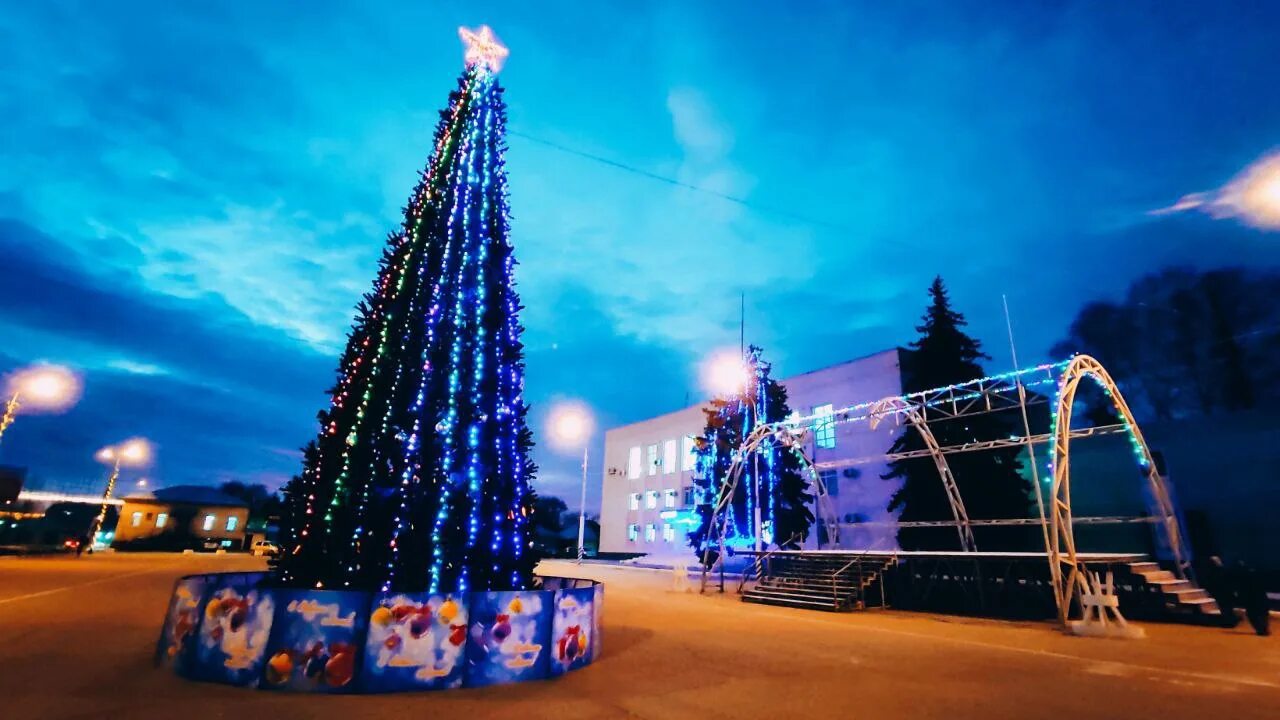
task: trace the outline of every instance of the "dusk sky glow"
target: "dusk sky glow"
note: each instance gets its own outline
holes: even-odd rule
[[[373,281],[376,259],[431,151],[434,122],[464,65],[457,27],[489,25],[511,51],[500,73],[510,111],[508,173],[527,351],[527,395],[538,440],[539,490],[577,505],[579,455],[551,452],[546,415],[557,399],[581,399],[594,415],[593,459],[600,457],[604,428],[684,407],[704,397],[699,367],[709,352],[738,345],[739,294],[746,293],[746,334],[783,377],[910,342],[934,274],[941,274],[993,360],[989,371],[1009,370],[1000,294],[1008,294],[1024,365],[1042,361],[1084,302],[1120,296],[1131,279],[1170,264],[1280,266],[1280,163],[1280,93],[1273,92],[1280,4],[1234,2],[872,2],[760,3],[748,12],[738,3],[635,2],[97,3],[50,1],[0,7],[0,108],[8,129],[0,138],[0,376],[37,361],[67,365],[83,374],[83,398],[67,414],[21,416],[0,443],[0,464],[21,465],[49,489],[90,490],[102,481],[95,449],[137,435],[155,443],[151,486],[240,480],[278,486],[301,467],[298,449],[314,434],[356,301]]]

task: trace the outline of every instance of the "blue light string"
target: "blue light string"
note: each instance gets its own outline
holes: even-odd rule
[[[425,358],[433,343],[438,322],[441,282],[439,278],[433,283],[429,299],[431,305],[424,319],[425,338],[420,359],[418,387],[410,407],[410,414],[413,418],[412,429],[402,442],[402,470],[397,491],[399,503],[394,516],[389,546],[391,552],[387,562],[383,590],[391,590],[399,564],[399,543],[409,511],[409,498],[420,479],[421,466],[420,460],[422,413],[425,402],[426,389],[432,370]],[[460,118],[463,99],[454,100],[449,122],[435,149],[434,162],[429,165],[424,178],[422,195],[430,195],[439,173],[445,163],[445,155]],[[417,303],[422,294],[428,267],[427,258],[430,242],[421,243],[417,270],[418,285],[411,301],[410,318],[417,317]],[[414,199],[410,209],[415,218],[411,229],[415,243],[420,242],[424,197],[420,196]],[[441,268],[447,267],[451,254],[450,238],[446,235],[442,250]],[[412,323],[406,323],[406,332],[412,332]]]
[[[446,235],[461,248],[461,257],[453,284],[455,299],[450,317],[453,333],[449,354],[448,399],[445,415],[437,427],[443,442],[441,465],[441,488],[437,513],[433,523],[432,536],[432,559],[430,575],[430,592],[440,592],[444,561],[440,534],[449,516],[452,488],[456,481],[453,475],[455,446],[454,432],[457,422],[457,396],[461,347],[461,309],[463,271],[469,260],[468,236],[464,233],[459,237],[455,236],[456,222],[460,209],[465,219],[464,187],[459,187],[470,164],[474,127],[472,115],[469,111],[464,122],[470,130],[465,134],[452,172],[453,202],[448,218]],[[471,99],[477,73],[472,71],[464,93]]]

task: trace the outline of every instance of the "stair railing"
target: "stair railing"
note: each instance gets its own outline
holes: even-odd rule
[[[784,549],[783,546],[788,545],[795,541],[803,539],[800,533],[796,532],[791,535],[786,541],[763,553],[756,555],[753,565],[753,569],[756,579],[759,580],[768,570],[767,566],[771,561],[772,556],[776,553]],[[738,594],[742,594],[743,589],[748,579],[748,573],[744,571],[737,590]]]
[[[853,565],[857,564],[857,600],[863,602],[865,588],[864,584],[865,580],[863,569],[863,561],[873,550],[868,549],[857,554],[847,563],[832,574],[833,605],[839,606],[838,579]],[[883,584],[882,586],[882,605],[883,603]]]

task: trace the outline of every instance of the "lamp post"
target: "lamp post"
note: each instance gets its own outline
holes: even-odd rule
[[[34,410],[48,412],[59,412],[73,405],[79,397],[81,386],[79,377],[67,368],[55,365],[39,364],[20,369],[9,376],[5,384],[5,393],[8,397],[0,421],[0,438],[14,421],[20,408],[25,407]]]
[[[589,440],[593,423],[591,413],[585,405],[575,402],[564,402],[553,407],[550,414],[550,427],[553,446],[563,449],[575,448],[580,442],[582,446],[581,485],[577,548],[577,563],[581,564],[585,554],[585,512],[587,481]]]
[[[88,535],[91,543],[104,522],[108,506],[122,467],[141,467],[150,462],[152,451],[150,443],[142,438],[132,438],[119,444],[103,447],[94,456],[100,462],[111,464],[112,468],[103,496],[100,511],[91,524]]]

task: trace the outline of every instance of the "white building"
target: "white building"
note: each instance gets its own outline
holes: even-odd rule
[[[706,422],[702,404],[606,431],[605,439],[600,550],[606,552],[646,553],[657,556],[682,556],[690,553],[685,536],[693,519],[693,438],[701,434]],[[903,392],[901,367],[902,349],[894,349],[780,380],[787,390],[790,409],[803,415],[821,415],[852,404],[899,395]],[[878,462],[822,474],[841,523],[841,547],[887,549],[896,548],[896,516],[886,511],[889,500],[901,483],[881,480],[887,464]],[[811,432],[809,454],[815,462],[880,455],[887,452],[898,429],[890,424],[872,432],[865,422],[849,423],[819,423]],[[816,523],[805,546],[816,546]],[[874,523],[866,527],[851,528],[849,523]]]

